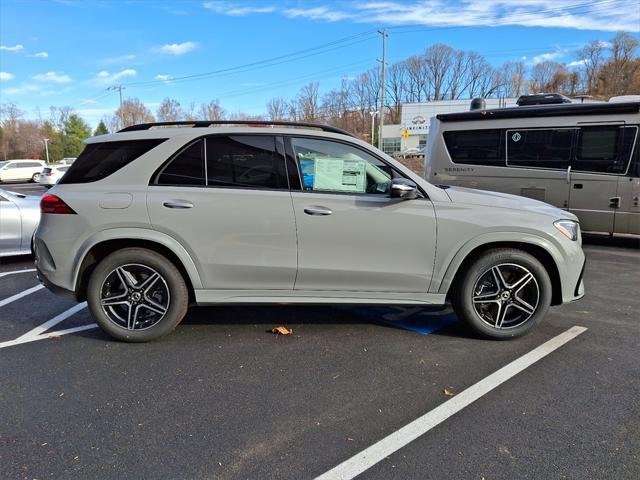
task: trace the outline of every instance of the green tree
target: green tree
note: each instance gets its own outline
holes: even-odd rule
[[[102,135],[110,133],[107,127],[104,122],[104,121],[101,120],[96,128],[94,132],[94,136]]]
[[[43,138],[47,138],[48,140],[49,162],[54,163],[59,161],[64,157],[63,144],[63,137],[62,133],[55,129],[52,123],[46,120],[42,126],[42,134]],[[46,151],[43,144],[41,158],[46,160]]]
[[[80,117],[76,114],[71,114],[68,119],[64,124],[63,137],[63,149],[64,157],[77,157],[82,151],[84,147],[84,140],[91,136],[91,130],[88,124]]]

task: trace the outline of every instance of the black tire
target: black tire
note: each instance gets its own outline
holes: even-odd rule
[[[453,287],[451,298],[453,307],[459,319],[463,321],[476,333],[486,338],[497,339],[508,339],[522,336],[544,318],[551,303],[552,295],[552,283],[545,268],[533,255],[520,250],[508,248],[500,248],[486,251],[482,255],[472,262]]]
[[[188,308],[188,289],[184,279],[173,263],[159,253],[142,248],[125,248],[109,255],[100,262],[91,274],[87,290],[87,302],[94,319],[105,332],[116,339],[128,342],[147,342],[161,337],[173,331],[185,316]],[[143,291],[145,279],[152,283],[148,291]],[[114,302],[110,305],[103,306],[104,300]],[[154,273],[159,276],[152,282]],[[124,267],[126,280],[122,275]],[[128,288],[124,282],[129,282]],[[120,300],[117,305],[115,300]]]

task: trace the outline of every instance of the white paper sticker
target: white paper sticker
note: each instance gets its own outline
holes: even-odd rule
[[[345,192],[364,193],[366,186],[366,161],[360,160],[347,160],[332,158],[315,158],[315,171],[313,189],[321,191],[336,191]]]

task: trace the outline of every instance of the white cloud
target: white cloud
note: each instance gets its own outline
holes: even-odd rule
[[[312,20],[322,20],[332,22],[353,18],[354,18],[354,14],[336,10],[332,10],[326,7],[316,7],[312,8],[293,8],[284,10],[285,16],[292,18],[298,18],[300,17]]]
[[[136,56],[133,54],[126,54],[124,55],[107,58],[99,62],[100,64],[107,65],[115,65],[130,62],[136,59]]]
[[[635,32],[640,31],[640,10],[636,0],[618,0],[609,4],[604,9],[598,2],[586,3],[582,0],[471,0],[446,1],[442,0],[380,1],[370,1],[362,0],[351,3],[343,2],[339,10],[324,6],[309,8],[290,8],[277,10],[286,17],[332,22],[342,20],[348,20],[358,23],[383,24],[396,26],[417,25],[438,27],[451,26],[494,26],[511,25],[611,31],[625,30]]]
[[[224,1],[208,1],[203,3],[203,7],[216,13],[232,16],[243,16],[253,14],[261,14],[274,12],[276,8],[272,6],[252,6],[239,4],[234,2]]]
[[[93,79],[93,83],[104,85],[114,83],[123,78],[136,76],[137,72],[135,69],[125,69],[118,72],[112,73],[106,70],[103,70],[96,74]]]
[[[6,81],[10,80],[14,78],[14,75],[8,72],[0,71],[0,81]]]
[[[159,74],[155,76],[155,79],[166,82],[170,81],[172,77],[169,75],[161,74]]]
[[[66,84],[72,82],[72,78],[68,75],[67,75],[62,72],[58,73],[59,72],[50,71],[43,74],[38,74],[33,76],[32,78],[37,81],[54,83],[59,84]]]
[[[553,61],[558,59],[566,54],[566,50],[564,51],[558,51],[545,53],[537,55],[532,57],[531,62],[533,65],[547,61]]]
[[[49,54],[45,51],[40,51],[42,52],[38,52],[32,55],[28,55],[31,57],[38,58],[48,58]]]
[[[17,52],[24,50],[24,46],[21,44],[17,44],[11,47],[4,45],[0,45],[0,51]]]
[[[158,49],[161,53],[177,56],[185,54],[197,48],[198,44],[192,41],[187,41],[182,43],[166,44],[162,46]]]
[[[17,87],[8,88],[3,90],[3,94],[7,96],[18,96],[26,94],[33,94],[41,92],[42,87],[38,85],[28,84],[24,84]]]
[[[577,60],[568,63],[565,65],[569,68],[583,67],[585,64],[586,63],[582,60]]]

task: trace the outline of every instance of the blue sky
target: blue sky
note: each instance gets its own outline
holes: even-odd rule
[[[36,116],[38,107],[46,118],[50,106],[71,105],[93,125],[119,105],[117,93],[106,88],[123,83],[125,97],[139,97],[153,112],[164,97],[173,97],[185,105],[219,99],[227,112],[264,113],[267,100],[276,96],[293,97],[304,83],[319,81],[321,92],[337,86],[342,78],[354,76],[376,65],[380,55],[380,39],[375,30],[389,27],[388,49],[390,62],[418,53],[432,43],[446,43],[456,48],[481,52],[496,66],[508,60],[524,59],[529,65],[547,58],[566,63],[575,61],[575,51],[591,39],[608,40],[621,28],[638,36],[640,29],[640,2],[636,0],[427,0],[346,0],[342,1],[264,0],[229,1],[183,0],[164,1],[128,0],[0,0],[0,102],[15,102],[30,118]],[[302,51],[299,55],[230,71],[219,71]],[[218,72],[175,82],[172,78]],[[304,50],[341,40],[318,50]]]

